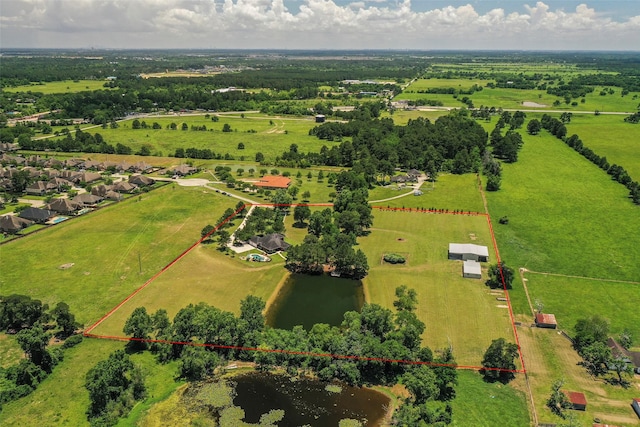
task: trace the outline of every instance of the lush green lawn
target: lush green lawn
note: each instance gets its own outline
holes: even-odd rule
[[[625,116],[615,115],[574,115],[570,124],[567,125],[568,135],[577,134],[585,145],[601,156],[606,156],[610,164],[615,163],[624,167],[635,181],[640,181],[640,125],[623,122]]]
[[[236,201],[199,188],[188,188],[170,185],[142,196],[141,202],[133,198],[93,213],[68,221],[37,233],[0,246],[0,257],[3,267],[0,271],[0,284],[3,294],[18,293],[29,295],[53,306],[62,300],[68,303],[80,322],[88,326],[163,267],[199,238],[201,229],[208,223],[215,222],[226,208],[235,206]],[[58,267],[68,263],[74,263],[73,267],[63,270]]]
[[[69,80],[65,81],[49,82],[43,84],[35,83],[27,85],[5,88],[1,90],[8,92],[39,92],[44,94],[65,93],[71,93],[104,89],[107,90],[104,86],[106,80],[80,80],[76,81]]]
[[[510,386],[506,386],[500,383],[486,383],[477,372],[460,370],[458,374],[458,384],[456,388],[456,398],[452,401],[453,413],[453,421],[451,426],[458,427],[529,426],[530,418],[527,408],[526,397],[524,393]]]
[[[472,216],[382,211],[375,210],[374,223],[370,236],[359,239],[360,245],[367,255],[370,271],[364,280],[368,301],[392,308],[396,286],[405,285],[416,290],[418,295],[417,315],[427,325],[423,335],[424,343],[434,349],[452,345],[458,364],[479,366],[484,352],[493,339],[504,337],[513,342],[514,338],[505,302],[496,301],[497,293],[492,293],[484,284],[484,280],[466,279],[462,277],[462,262],[447,259],[448,243],[479,243],[489,247],[490,261],[496,262],[486,218],[482,216]],[[408,259],[406,265],[392,265],[383,263],[382,258],[385,253],[400,253]],[[483,275],[487,272],[485,264]]]

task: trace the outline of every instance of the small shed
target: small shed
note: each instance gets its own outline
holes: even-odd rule
[[[326,116],[322,114],[319,114],[315,116],[315,122],[318,123],[324,123],[326,119]]]
[[[538,313],[535,317],[535,322],[537,327],[541,328],[545,328],[556,329],[557,327],[557,322],[554,314],[542,313]]]
[[[640,418],[640,398],[634,398],[631,405],[634,410],[635,411],[637,416]]]
[[[465,260],[463,263],[463,277],[466,278],[481,279],[481,264],[476,261],[472,260]]]
[[[586,397],[583,393],[569,391],[564,393],[568,398],[571,405],[571,409],[576,410],[582,411],[586,411],[587,402]]]
[[[479,262],[488,262],[488,257],[489,255],[487,246],[484,246],[472,244],[449,243],[448,258],[454,260],[473,260]]]

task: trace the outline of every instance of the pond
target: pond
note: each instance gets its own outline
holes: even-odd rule
[[[263,373],[251,373],[234,377],[228,381],[235,389],[236,395],[232,403],[244,409],[245,415],[244,422],[258,423],[262,414],[274,409],[284,410],[284,418],[276,424],[283,426],[297,426],[310,425],[316,427],[337,427],[340,420],[348,418],[361,421],[363,426],[382,426],[390,401],[384,394],[371,389],[351,387],[343,384],[331,383],[329,387],[327,383],[307,378],[293,380],[288,376]]]
[[[280,290],[275,300],[271,305],[266,315],[267,324],[275,328],[290,329],[297,325],[301,325],[309,331],[315,323],[324,323],[334,326],[339,326],[342,322],[344,313],[348,311],[360,311],[364,301],[364,295],[361,281],[332,277],[325,275],[315,276],[296,274],[291,274]]]

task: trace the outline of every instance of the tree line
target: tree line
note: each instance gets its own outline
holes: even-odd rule
[[[629,196],[634,204],[640,204],[640,183],[634,181],[629,174],[623,167],[616,164],[610,164],[606,157],[601,157],[585,145],[579,137],[575,134],[567,138],[567,129],[563,122],[546,114],[541,118],[541,126],[584,157],[600,168],[612,177],[612,179],[624,185],[629,191]]]
[[[435,353],[420,343],[425,326],[414,313],[417,303],[416,292],[403,286],[396,289],[395,313],[376,304],[365,304],[360,312],[346,312],[341,327],[317,324],[307,331],[298,325],[291,330],[277,329],[266,326],[263,314],[265,303],[259,297],[249,296],[241,301],[239,317],[203,303],[187,306],[179,311],[171,322],[163,309],[149,315],[144,307],[136,308],[125,324],[124,332],[134,340],[128,344],[131,350],[150,349],[161,363],[173,360],[179,361],[179,375],[191,381],[197,381],[211,376],[215,368],[233,360],[255,361],[259,370],[267,371],[277,368],[286,370],[290,375],[313,374],[323,381],[340,380],[351,385],[391,385],[402,382],[410,393],[396,414],[396,421],[401,425],[415,425],[422,420],[434,423],[449,424],[451,420],[450,400],[454,398],[457,379],[454,356],[449,348]],[[427,364],[411,364],[383,361],[378,359],[423,362]],[[332,353],[333,357],[315,356]],[[148,344],[145,340],[161,340]],[[252,348],[258,351],[248,351],[243,348]]]

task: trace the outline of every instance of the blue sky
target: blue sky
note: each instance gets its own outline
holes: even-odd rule
[[[492,49],[551,50],[637,50],[640,39],[640,0],[466,0],[113,0],[2,0],[0,4],[0,38],[2,47],[79,48],[230,48],[323,49]]]

